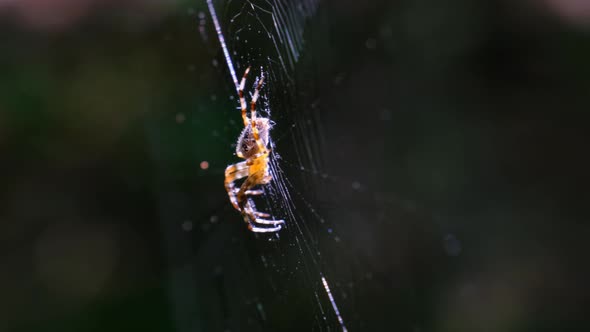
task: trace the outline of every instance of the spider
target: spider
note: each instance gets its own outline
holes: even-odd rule
[[[270,214],[257,211],[251,196],[260,195],[264,192],[253,188],[259,185],[268,184],[272,179],[269,170],[269,155],[271,150],[267,147],[269,140],[269,132],[272,127],[270,119],[256,116],[256,104],[264,79],[263,72],[256,87],[250,103],[250,119],[247,115],[246,102],[243,91],[250,68],[249,66],[245,71],[238,90],[244,127],[237,141],[236,156],[246,160],[228,166],[225,171],[225,187],[233,207],[241,213],[250,230],[254,232],[278,232],[282,227],[284,220],[269,220]],[[238,189],[235,185],[235,181],[246,178]]]

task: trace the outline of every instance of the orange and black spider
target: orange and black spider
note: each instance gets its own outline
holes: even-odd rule
[[[225,187],[231,202],[235,209],[240,211],[250,230],[254,232],[279,232],[285,220],[275,220],[263,219],[271,216],[266,213],[258,212],[251,197],[255,195],[261,195],[263,190],[254,190],[254,186],[268,184],[272,179],[269,170],[269,158],[270,150],[267,146],[269,142],[269,132],[272,126],[270,119],[256,116],[256,104],[264,79],[263,73],[252,95],[251,104],[250,119],[247,115],[246,102],[243,92],[250,67],[247,67],[239,87],[239,96],[244,127],[238,139],[236,149],[236,156],[246,160],[228,166],[225,171]],[[242,178],[246,178],[240,187],[236,189],[234,182]]]

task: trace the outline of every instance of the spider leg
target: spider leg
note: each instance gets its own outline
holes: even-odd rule
[[[245,193],[247,195],[253,196],[256,195],[262,195],[264,193],[263,190],[246,190]]]
[[[254,225],[250,224],[248,226],[249,230],[253,232],[264,233],[277,232],[281,230],[282,228],[280,225],[273,227],[266,228],[253,226]]]
[[[250,209],[249,213],[244,211],[244,218],[248,225],[249,230],[256,232],[276,232],[282,229],[282,225],[285,223],[284,220],[268,220],[262,219],[255,217],[258,215],[270,216],[270,215],[263,213],[258,212]],[[272,225],[275,227],[259,227],[255,224],[264,225]]]
[[[241,208],[239,207],[237,193],[238,195],[239,189],[235,188],[234,182],[244,177],[248,176],[248,167],[245,161],[228,166],[225,171],[225,187],[231,202],[233,206],[236,210],[241,211]]]
[[[256,88],[250,104],[251,106],[251,117],[253,128],[254,129],[255,128],[254,123],[256,119],[256,106],[257,100],[259,96],[259,92],[262,86],[264,81],[264,77],[263,72],[259,81]]]
[[[243,90],[244,90],[247,77],[250,70],[249,66],[245,71],[243,77],[239,86],[239,91],[238,91],[240,102],[242,119],[243,117],[244,126],[248,126],[249,124],[249,120],[247,116],[247,109],[246,102],[244,96]]]
[[[285,221],[283,220],[268,220],[264,219],[256,218],[254,222],[254,223],[258,224],[267,225],[275,225],[285,224]],[[264,215],[271,216],[267,214],[266,214]]]
[[[258,146],[258,151],[265,153],[266,148],[262,143],[259,136],[259,132],[256,126],[256,105],[260,90],[264,81],[264,76],[262,72],[260,79],[258,83],[251,101],[251,116],[250,114],[251,120],[252,132]]]
[[[275,232],[281,229],[281,225],[285,223],[284,220],[271,220],[263,219],[261,218],[270,217],[270,214],[264,213],[257,211],[252,200],[245,195],[252,190],[246,189],[252,187],[258,183],[260,178],[260,173],[255,173],[257,174],[250,175],[243,183],[237,195],[237,203],[247,224],[249,229],[254,232]],[[272,225],[276,227],[257,227],[256,224],[263,225]]]
[[[270,217],[270,215],[266,213],[256,211],[251,200],[247,198],[247,195],[257,195],[262,194],[263,190],[243,190],[244,184],[239,189],[235,188],[234,182],[244,177],[248,176],[248,167],[245,161],[227,167],[225,173],[225,186],[231,202],[235,209],[242,213],[249,229],[254,232],[277,232],[282,228],[283,220],[272,220],[260,219]],[[276,227],[258,227],[254,224],[267,225],[273,225]],[[252,186],[248,180],[243,183],[248,182],[247,186]],[[240,190],[244,193],[240,195]],[[241,200],[237,197],[242,197]]]
[[[249,199],[245,206],[244,212],[248,215],[250,216],[254,216],[251,221],[258,224],[268,225],[285,224],[284,220],[270,220],[257,218],[260,217],[265,218],[270,217],[270,214],[265,213],[257,211],[250,200]]]
[[[250,174],[242,184],[239,190],[236,195],[237,202],[240,211],[244,211],[248,203],[247,192],[252,188],[258,183],[259,183],[260,173],[259,172],[252,174]],[[245,171],[248,172],[248,170]]]

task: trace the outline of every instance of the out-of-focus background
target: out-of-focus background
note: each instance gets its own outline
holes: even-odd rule
[[[509,1],[303,1],[305,8],[282,1],[214,1],[238,72],[253,64],[249,88],[262,69],[269,73],[260,106],[273,120],[275,182],[258,207],[288,221],[279,235],[257,236],[248,232],[238,212],[232,210],[223,187],[223,168],[238,159],[233,154],[241,126],[235,91],[204,1],[0,0],[0,154],[0,331],[336,331],[342,329],[319,278],[326,276],[348,331],[587,331],[589,207],[588,111],[590,104],[590,2],[581,0]]]

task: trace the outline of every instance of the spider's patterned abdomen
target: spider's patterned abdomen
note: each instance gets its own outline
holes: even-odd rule
[[[242,158],[247,159],[252,157],[259,152],[257,144],[253,134],[251,126],[246,126],[239,136],[237,143],[236,150],[236,154]],[[271,127],[269,120],[266,118],[256,118],[256,126],[258,130],[260,139],[265,148],[268,144],[269,131]]]

